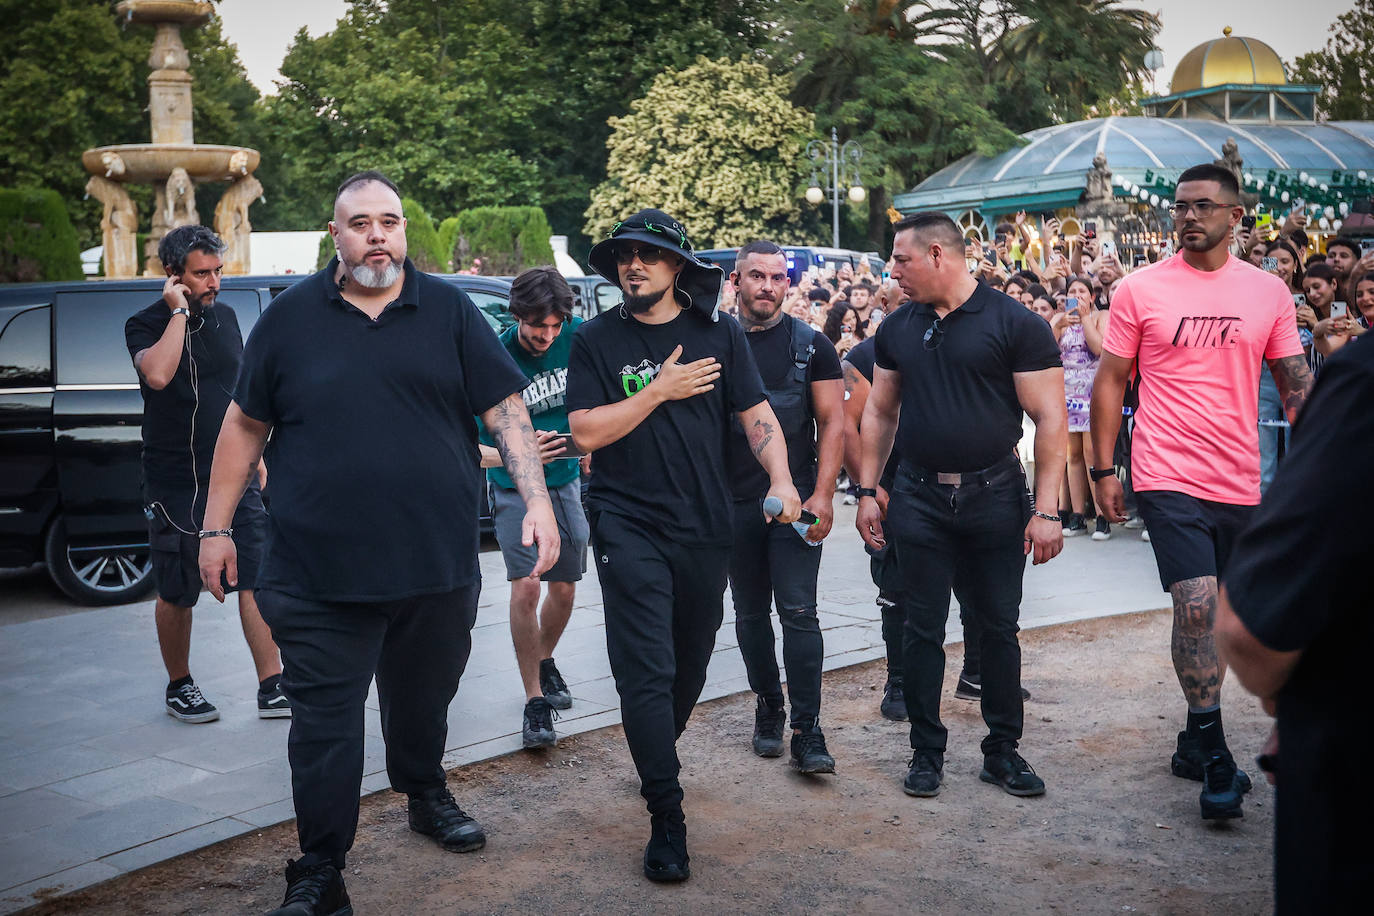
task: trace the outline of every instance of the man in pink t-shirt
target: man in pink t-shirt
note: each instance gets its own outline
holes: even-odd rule
[[[1212,639],[1220,579],[1233,543],[1261,499],[1258,442],[1258,371],[1262,359],[1272,372],[1291,423],[1305,400],[1312,381],[1294,322],[1292,298],[1283,281],[1229,255],[1232,232],[1244,213],[1235,174],[1214,164],[1189,168],[1180,176],[1172,209],[1181,253],[1127,276],[1114,296],[1092,397],[1091,428],[1095,455],[1112,455],[1122,418],[1122,399],[1134,364],[1141,376],[1132,445],[1131,474],[1140,513],[1150,533],[1162,584],[1173,600],[1172,656],[1188,708],[1186,729],[1179,733],[1171,765],[1174,775],[1204,782],[1199,804],[1204,820],[1242,817],[1242,796],[1252,785],[1227,748],[1221,719],[1220,690],[1224,675]],[[1118,523],[1126,519],[1122,487],[1113,467],[1091,469],[1099,511]]]

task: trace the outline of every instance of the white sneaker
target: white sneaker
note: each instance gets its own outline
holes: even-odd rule
[[[1123,524],[1123,528],[1135,530],[1138,529],[1143,529],[1145,526],[1143,519],[1138,515],[1133,515]]]
[[[858,500],[853,494],[846,494],[842,500],[842,505],[849,506],[856,505]]]
[[[1149,531],[1146,529],[1141,531],[1141,540],[1147,543],[1151,541]]]

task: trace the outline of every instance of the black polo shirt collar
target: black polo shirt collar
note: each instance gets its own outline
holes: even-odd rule
[[[403,269],[405,277],[401,291],[396,299],[387,304],[375,320],[346,300],[335,278],[338,271],[339,261],[337,253],[329,262],[321,273],[321,277],[326,297],[329,301],[346,311],[355,313],[371,323],[379,324],[389,319],[390,313],[407,306],[416,308],[420,305],[418,271],[408,255],[404,261]]]
[[[968,298],[957,308],[948,313],[945,317],[946,320],[952,315],[959,312],[977,313],[983,311],[985,298],[980,293],[980,285],[975,287]],[[933,305],[926,302],[913,302],[917,311],[931,317],[936,317]]]

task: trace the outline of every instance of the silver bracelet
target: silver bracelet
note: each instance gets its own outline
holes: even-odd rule
[[[1062,523],[1062,518],[1058,515],[1049,514],[1036,509],[1033,512],[1033,516],[1039,518],[1057,523]]]
[[[233,528],[226,528],[215,530],[203,530],[199,531],[198,536],[201,540],[214,537],[232,537],[233,532]]]

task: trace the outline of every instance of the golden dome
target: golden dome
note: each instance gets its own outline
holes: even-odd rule
[[[1282,85],[1288,83],[1280,57],[1270,46],[1256,39],[1231,36],[1232,29],[1228,26],[1223,31],[1223,37],[1206,42],[1190,50],[1177,65],[1171,81],[1171,93],[1179,93],[1226,84],[1259,85]]]

